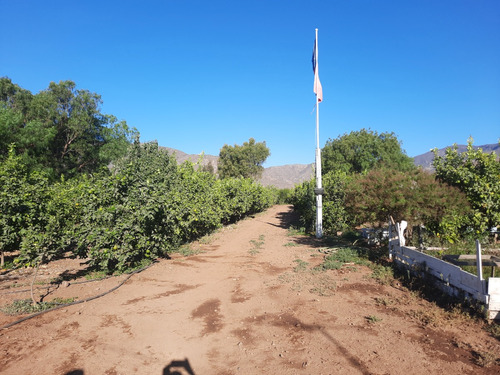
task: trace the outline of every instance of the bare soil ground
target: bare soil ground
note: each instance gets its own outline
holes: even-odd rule
[[[311,269],[322,262],[321,242],[307,237],[290,235],[288,228],[293,217],[290,206],[275,206],[264,213],[225,228],[204,241],[190,246],[199,254],[188,256],[176,255],[132,276],[120,288],[100,298],[47,313],[0,331],[0,374],[11,374],[145,374],[394,374],[499,374],[500,342],[484,330],[485,323],[464,317],[462,313],[445,311],[394,282],[390,285],[382,285],[372,278],[370,268],[347,265],[340,269],[316,273]],[[115,278],[79,284],[79,278],[57,286],[38,285],[36,296],[49,300],[58,297],[76,297],[80,300],[102,293],[119,284],[127,276],[123,275]],[[17,298],[29,298],[30,270],[10,272],[0,277],[0,307]],[[39,280],[77,274],[82,267],[80,261],[67,259],[54,262],[39,271]],[[0,314],[0,327],[20,318]]]

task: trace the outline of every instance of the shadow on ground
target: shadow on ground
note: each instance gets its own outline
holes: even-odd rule
[[[172,360],[163,370],[162,375],[196,375],[190,364],[188,359],[186,358],[183,360]],[[85,374],[84,370],[80,369],[76,369],[65,373],[64,375],[83,375]]]

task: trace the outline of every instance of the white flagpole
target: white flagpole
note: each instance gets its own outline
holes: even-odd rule
[[[316,168],[316,187],[315,191],[316,197],[316,238],[321,238],[323,234],[322,231],[322,195],[323,191],[322,186],[321,159],[321,154],[319,138],[319,99],[317,94],[316,97],[316,156],[315,160]],[[318,51],[318,30],[316,27],[315,32],[315,58],[316,62],[315,73],[319,80],[319,76]]]

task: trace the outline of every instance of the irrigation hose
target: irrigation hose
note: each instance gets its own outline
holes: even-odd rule
[[[0,330],[8,329],[9,328],[20,323],[46,313],[66,307],[82,303],[88,302],[93,300],[104,296],[116,290],[120,287],[127,281],[135,274],[144,271],[150,267],[155,263],[151,263],[151,264],[136,270],[127,275],[127,277],[123,280],[116,286],[107,291],[95,296],[90,297],[86,299],[72,302],[71,303],[63,304],[57,306],[46,310],[35,313],[8,324],[4,326],[0,327]]]
[[[107,276],[103,277],[94,279],[78,281],[73,282],[69,282],[69,285],[75,285],[87,283],[104,280],[109,278],[116,277],[118,276]],[[0,292],[0,295],[4,295],[20,293],[28,292],[31,290],[29,289],[24,289],[20,290],[16,290],[7,292]],[[55,285],[59,286],[60,283],[56,284],[52,284],[47,286],[42,286],[34,288],[35,290],[44,289],[50,289],[50,287]]]

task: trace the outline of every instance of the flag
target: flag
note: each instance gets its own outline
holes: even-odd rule
[[[314,43],[312,61],[314,76],[314,92],[318,98],[318,102],[321,102],[323,98],[322,88],[319,77],[317,59],[316,60],[317,55],[316,52],[317,44],[317,40],[315,40]]]

